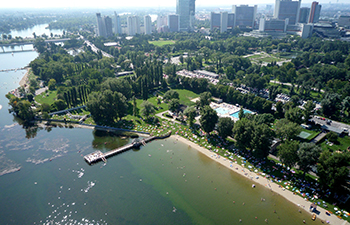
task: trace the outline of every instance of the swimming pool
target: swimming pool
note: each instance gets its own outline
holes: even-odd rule
[[[234,117],[238,119],[239,119],[239,111],[236,112],[232,114],[229,115],[233,117]],[[249,114],[253,113],[249,110],[243,109],[244,114],[248,113]]]
[[[228,114],[230,110],[228,109],[224,109],[226,108],[218,107],[220,108],[216,108],[215,111],[219,114],[221,115]]]

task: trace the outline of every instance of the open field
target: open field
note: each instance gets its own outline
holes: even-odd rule
[[[160,40],[158,41],[149,41],[149,43],[154,45],[157,46],[161,47],[165,45],[171,45],[175,43],[175,41],[171,40]]]
[[[41,94],[37,96],[35,96],[35,100],[39,103],[41,104],[46,103],[50,105],[55,101],[57,95],[57,91],[48,91],[48,93],[44,92]]]

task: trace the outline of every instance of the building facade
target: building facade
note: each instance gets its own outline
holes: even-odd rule
[[[147,16],[144,16],[144,33],[147,34],[151,34],[152,32],[152,24],[151,17],[149,15],[145,15]]]
[[[167,25],[170,32],[178,32],[179,30],[179,16],[176,14],[170,14],[172,15],[168,15],[168,20],[167,18],[168,23]]]
[[[129,16],[127,19],[127,25],[128,35],[132,36],[136,34],[139,34],[140,32],[140,20],[138,16]]]
[[[107,36],[106,31],[106,29],[104,23],[103,18],[102,18],[100,13],[96,13],[97,21],[97,33],[96,31],[97,36],[101,36],[105,37]]]
[[[310,8],[306,7],[302,7],[301,9],[300,7],[299,19],[299,23],[308,23],[309,19]]]
[[[309,18],[308,22],[311,23],[316,23],[320,20],[319,19],[321,8],[321,4],[320,6],[318,2],[312,2],[311,9],[310,8]]]
[[[276,0],[275,3],[274,18],[283,20],[288,18],[289,20],[289,24],[295,24],[298,22],[299,18],[300,8],[301,0],[294,1],[290,0]]]
[[[116,34],[120,34],[122,33],[121,24],[120,18],[118,14],[115,12],[114,13],[115,17],[114,20],[115,18],[114,23],[114,33]]]
[[[234,15],[234,27],[238,27],[237,26],[242,28],[249,27],[254,28],[255,21],[257,9],[257,5],[253,6],[244,5],[236,6],[238,5],[233,5],[232,12]]]
[[[195,13],[195,0],[177,0],[176,3],[176,14],[179,15],[179,30],[182,31],[189,31],[193,29],[193,24]]]
[[[228,12],[221,12],[220,15],[221,13],[220,28],[220,32],[225,32],[227,31],[228,17]]]

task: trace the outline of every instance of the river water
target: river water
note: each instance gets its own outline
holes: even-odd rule
[[[150,143],[138,150],[131,150],[108,159],[107,164],[101,163],[90,166],[85,163],[82,156],[97,150],[106,151],[123,145],[131,141],[122,139],[88,129],[50,128],[34,128],[24,129],[8,112],[7,99],[3,96],[9,91],[17,87],[25,71],[0,73],[0,103],[3,107],[0,111],[0,174],[12,170],[17,171],[0,176],[0,224],[238,224],[240,219],[242,224],[265,224],[265,219],[268,219],[268,224],[302,224],[304,218],[311,224],[310,214],[298,212],[298,207],[271,192],[266,188],[258,185],[255,189],[251,188],[252,182],[215,162],[193,149],[171,138]],[[0,54],[0,69],[9,68],[17,68],[25,66],[37,56],[37,52],[12,53]],[[262,203],[261,198],[266,199]]]

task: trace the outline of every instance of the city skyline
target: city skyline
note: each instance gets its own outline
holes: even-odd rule
[[[59,5],[49,1],[39,0],[34,0],[29,2],[24,0],[20,0],[15,2],[8,1],[2,2],[2,9],[11,8],[70,8],[109,8],[113,7],[120,8],[126,8],[130,7],[138,9],[140,8],[159,7],[172,7],[176,8],[176,0],[166,1],[159,0],[155,0],[147,2],[140,0],[135,0],[131,2],[113,2],[105,0],[99,0],[98,4],[94,2],[70,1],[66,0],[62,0]],[[207,0],[196,0],[196,7],[215,6],[227,6],[247,4],[251,5],[260,4],[268,4],[272,5],[275,4],[275,0],[234,0],[230,1],[224,0],[211,1]],[[336,3],[342,3],[344,4],[349,3],[348,0],[319,0],[318,2],[321,4],[328,4],[329,2]],[[302,0],[302,4],[311,4],[314,0]]]

